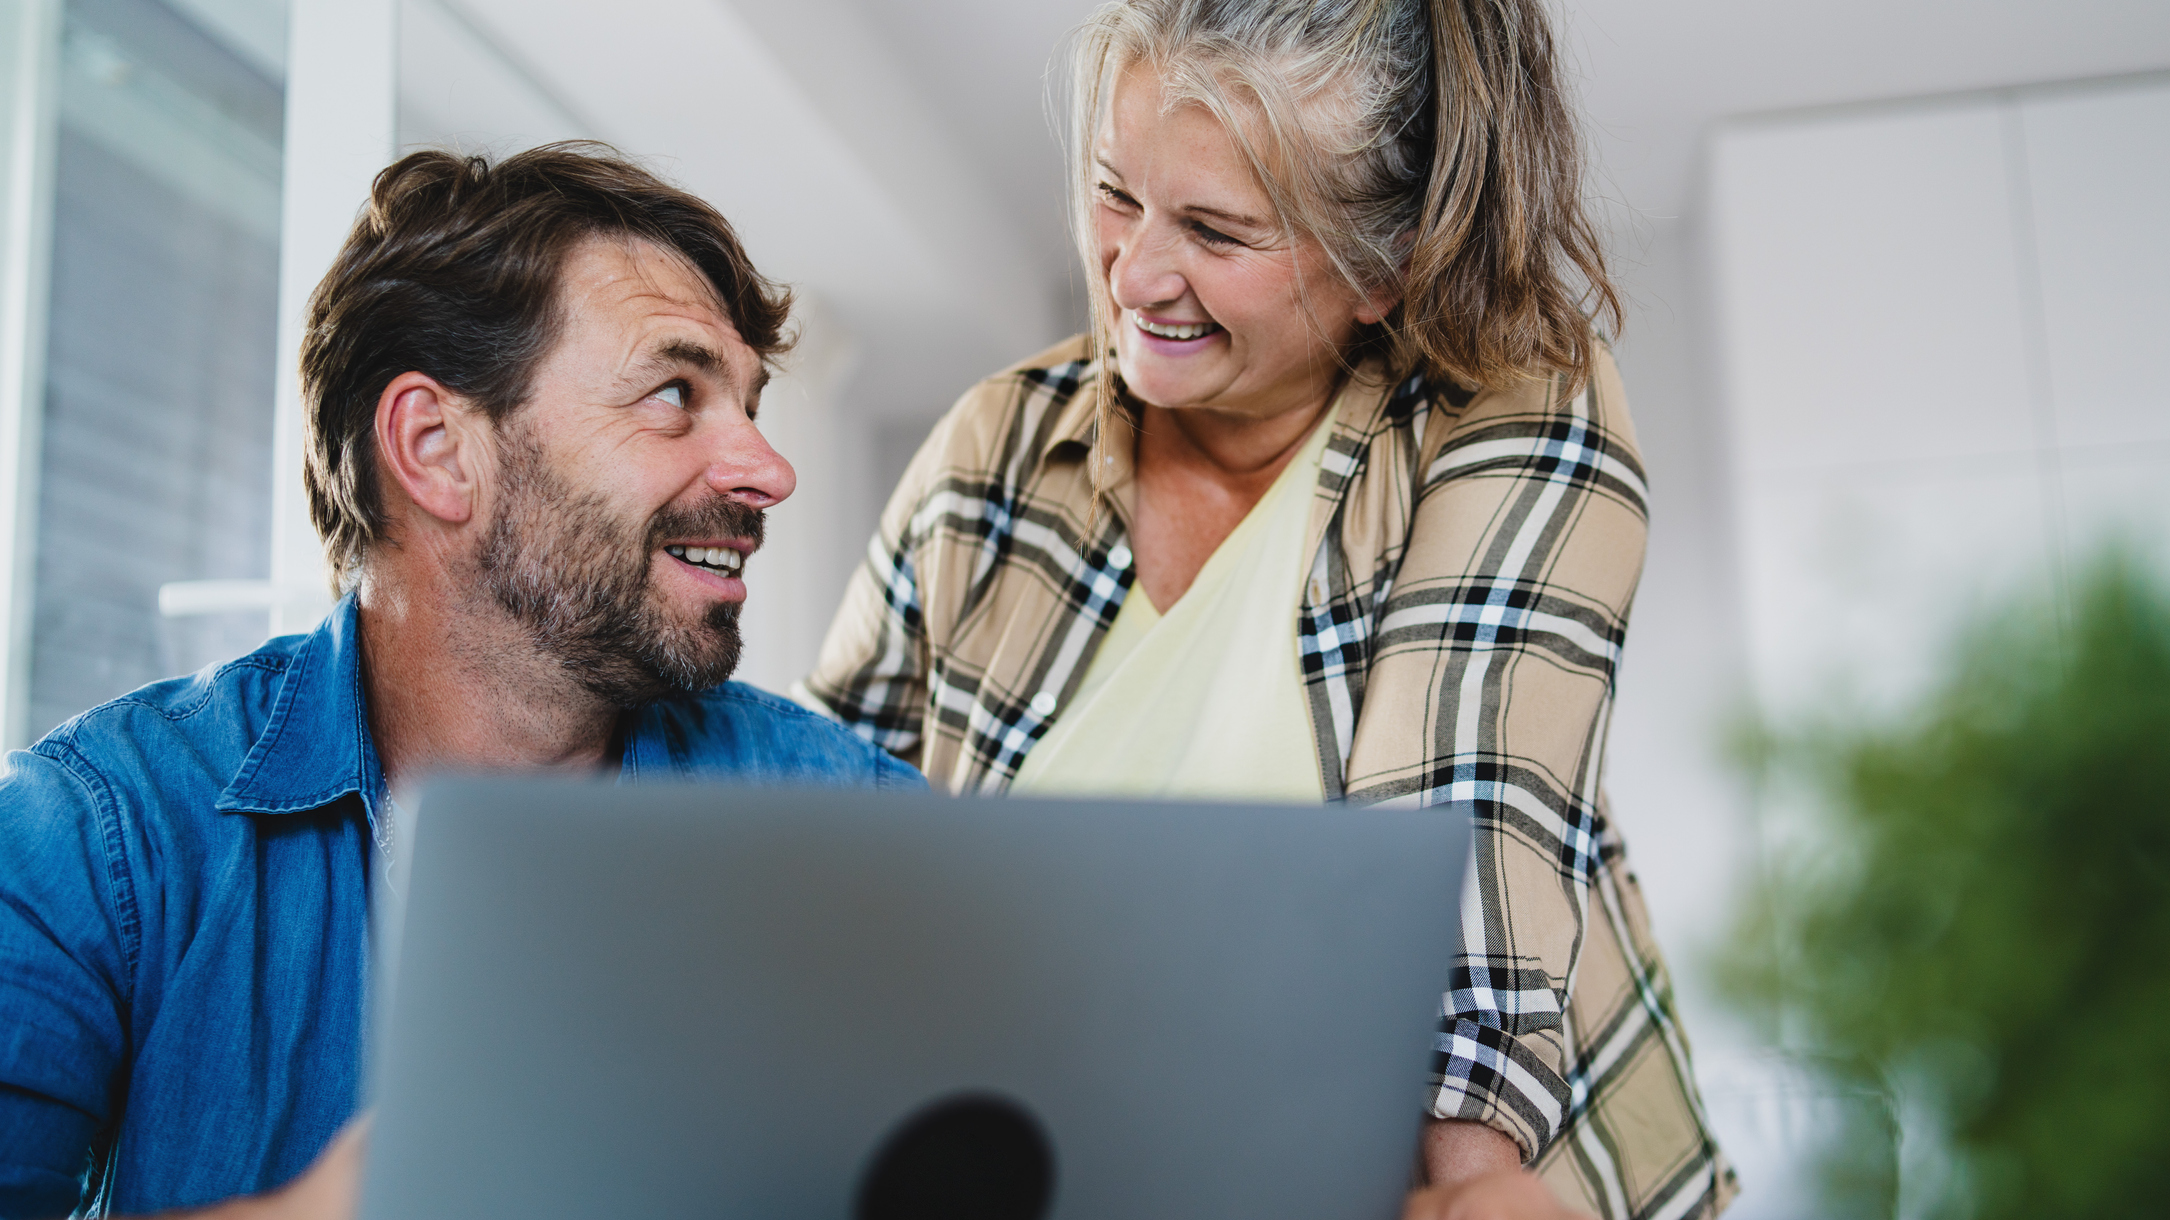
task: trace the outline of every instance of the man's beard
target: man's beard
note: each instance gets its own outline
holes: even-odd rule
[[[502,501],[475,554],[481,582],[495,601],[526,628],[535,644],[586,690],[620,708],[635,709],[675,693],[706,690],[723,683],[735,669],[741,654],[738,602],[715,603],[694,626],[675,623],[659,604],[652,590],[654,557],[667,539],[745,539],[760,544],[765,515],[721,494],[688,511],[665,505],[640,529],[615,517],[600,493],[577,494],[551,469],[537,441],[515,422],[502,429]]]

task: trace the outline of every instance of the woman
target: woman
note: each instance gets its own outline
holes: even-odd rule
[[[1598,784],[1607,712],[1646,530],[1641,477],[1617,374],[1584,306],[1616,325],[1618,308],[1578,194],[1579,145],[1539,0],[1121,0],[1098,11],[1078,39],[1074,144],[1077,232],[1093,295],[1093,331],[980,383],[939,424],[904,476],[803,693],[955,792],[1043,791],[1464,804],[1477,818],[1476,906],[1441,1028],[1423,1161],[1435,1191],[1412,1210],[1549,1186],[1561,1199],[1607,1216],[1714,1214],[1732,1194],[1730,1175],[1704,1130],[1657,951]]]

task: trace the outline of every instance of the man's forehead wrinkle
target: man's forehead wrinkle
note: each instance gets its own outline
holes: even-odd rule
[[[584,240],[567,262],[582,264],[592,281],[591,287],[615,298],[620,304],[654,300],[685,311],[722,319],[729,313],[720,293],[699,266],[681,251],[633,234],[597,234]]]
[[[728,316],[728,309],[718,288],[698,265],[681,250],[659,244],[646,238],[628,237],[626,243],[631,262],[647,290],[645,294],[681,307],[707,312],[719,318]],[[675,277],[693,288],[692,296],[673,290],[662,281],[665,271],[676,272]]]

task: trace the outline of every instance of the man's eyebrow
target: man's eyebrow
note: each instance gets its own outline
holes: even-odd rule
[[[640,364],[644,368],[689,367],[711,375],[728,376],[729,370],[721,355],[707,345],[687,340],[677,339],[667,341],[653,350]]]
[[[715,349],[695,341],[675,338],[660,344],[635,363],[630,372],[633,380],[643,381],[672,371],[689,368],[716,377],[727,385],[735,385],[738,380],[731,366]],[[758,369],[747,388],[748,403],[756,403],[772,378],[772,370],[764,363]]]

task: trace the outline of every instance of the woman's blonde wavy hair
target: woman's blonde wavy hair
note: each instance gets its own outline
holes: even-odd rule
[[[1117,76],[1134,65],[1144,65],[1163,81],[1162,105],[1202,104],[1226,127],[1290,232],[1317,240],[1337,273],[1362,295],[1391,288],[1400,300],[1383,322],[1360,333],[1352,361],[1378,352],[1397,376],[1419,373],[1476,388],[1562,373],[1576,386],[1588,378],[1603,330],[1617,333],[1621,305],[1606,273],[1598,233],[1582,205],[1580,136],[1542,0],[1116,0],[1095,11],[1075,36],[1072,69],[1072,225],[1092,295],[1094,351],[1109,351],[1113,314],[1096,252],[1094,146]],[[1115,407],[1114,377],[1100,377],[1103,413]]]

